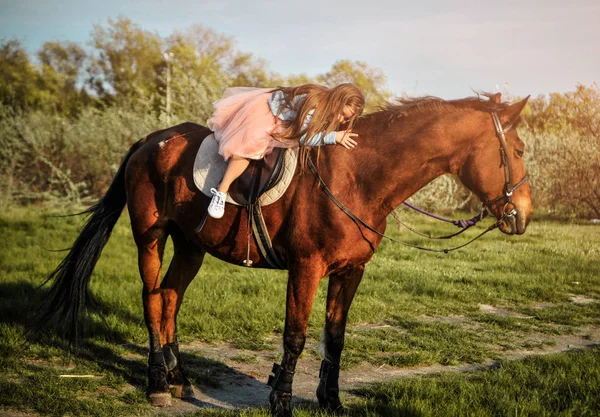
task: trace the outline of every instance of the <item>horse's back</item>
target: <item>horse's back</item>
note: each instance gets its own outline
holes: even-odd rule
[[[188,122],[151,133],[143,139],[143,144],[131,157],[127,165],[125,179],[127,194],[128,209],[132,218],[132,227],[136,217],[142,218],[140,227],[146,227],[151,217],[157,220],[172,217],[172,211],[177,203],[191,201],[198,192],[193,181],[193,165],[196,154],[204,138],[211,133],[210,129],[198,124]]]
[[[135,181],[135,177],[145,176],[145,171],[157,179],[165,179],[172,174],[179,175],[188,170],[191,175],[193,161],[200,146],[205,137],[211,133],[210,129],[198,124],[187,122],[169,128],[153,132],[142,139],[143,144],[134,154],[129,161],[127,177]]]

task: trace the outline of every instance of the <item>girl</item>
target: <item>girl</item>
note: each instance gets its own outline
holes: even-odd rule
[[[340,144],[348,149],[353,149],[357,144],[354,139],[359,135],[350,131],[354,121],[363,111],[365,100],[361,91],[353,84],[343,84],[330,88],[314,84],[307,84],[296,87],[269,89],[246,87],[231,88],[226,91],[222,99],[214,103],[215,112],[207,123],[219,145],[219,153],[229,162],[223,178],[217,189],[210,189],[213,196],[207,212],[213,218],[222,218],[227,193],[232,182],[242,174],[248,166],[250,159],[261,159],[276,147],[315,146]],[[336,131],[341,124],[345,125],[347,129]]]

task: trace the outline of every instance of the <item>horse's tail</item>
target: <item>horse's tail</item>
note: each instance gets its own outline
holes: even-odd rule
[[[98,203],[79,214],[87,214],[89,218],[76,240],[69,253],[58,266],[40,286],[54,278],[54,282],[47,296],[40,307],[35,317],[33,325],[33,333],[41,333],[51,328],[56,330],[60,335],[69,339],[71,343],[77,343],[79,339],[79,315],[90,299],[88,291],[88,285],[92,272],[111,233],[121,214],[126,202],[125,171],[127,163],[136,150],[142,146],[145,140],[140,140],[131,147],[122,162],[108,190]]]

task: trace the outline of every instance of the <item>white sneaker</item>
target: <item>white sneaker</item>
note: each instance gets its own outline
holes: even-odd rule
[[[223,217],[224,213],[224,209],[225,203],[227,197],[227,193],[220,192],[213,188],[212,187],[210,191],[213,196],[208,209],[208,213],[211,217],[219,219],[219,218]]]

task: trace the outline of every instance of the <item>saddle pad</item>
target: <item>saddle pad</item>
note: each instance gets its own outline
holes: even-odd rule
[[[217,187],[223,177],[227,164],[223,158],[218,152],[218,144],[212,133],[204,139],[196,156],[193,168],[193,176],[194,182],[198,189],[207,196],[212,197],[209,189]],[[289,186],[295,172],[298,160],[298,147],[286,149],[284,154],[283,169],[281,180],[272,188],[260,196],[258,201],[261,206],[265,206],[274,203],[282,196]],[[241,205],[232,199],[228,193],[226,202],[236,205]]]

